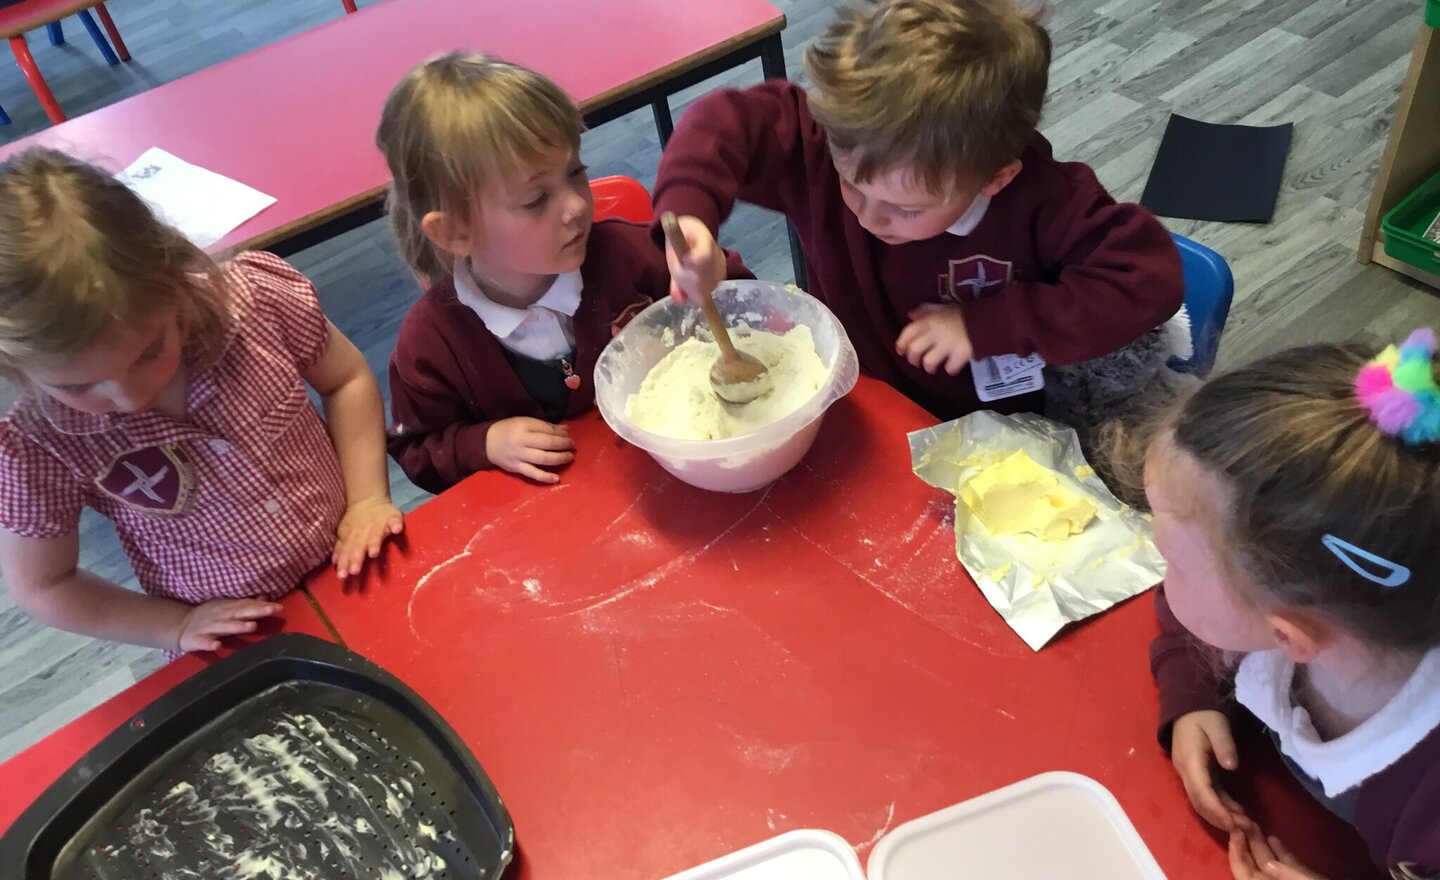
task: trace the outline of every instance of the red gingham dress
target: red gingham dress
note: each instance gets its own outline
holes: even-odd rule
[[[22,397],[0,422],[0,527],[25,537],[50,539],[76,530],[82,508],[89,505],[114,522],[122,544],[146,593],[194,604],[218,598],[279,597],[293,590],[302,576],[329,558],[346,501],[337,456],[324,424],[308,396],[302,375],[324,354],[328,326],[311,283],[277,256],[248,252],[233,259],[223,272],[233,324],[218,361],[190,380],[187,423],[153,411],[99,415],[83,414],[35,392]]]

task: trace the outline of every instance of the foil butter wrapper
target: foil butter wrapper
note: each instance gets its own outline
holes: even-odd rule
[[[929,484],[956,495],[956,553],[989,602],[1020,637],[1037,651],[1067,624],[1090,617],[1161,582],[1165,563],[1153,543],[1150,516],[1118,501],[1085,461],[1075,430],[1035,414],[1002,415],[981,410],[957,420],[908,434],[914,473]],[[1040,465],[1053,471],[1064,486],[1095,503],[1097,515],[1083,531],[1061,541],[1047,541],[1031,534],[991,534],[983,522],[970,511],[961,489],[984,468],[1020,450],[1024,450]]]

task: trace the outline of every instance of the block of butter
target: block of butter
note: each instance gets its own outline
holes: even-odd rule
[[[972,513],[980,518],[993,535],[1029,533],[1048,541],[1059,541],[1084,530],[1096,515],[1096,504],[1063,486],[1056,474],[1040,465],[1026,451],[1020,450],[986,466],[963,486],[963,496]]]

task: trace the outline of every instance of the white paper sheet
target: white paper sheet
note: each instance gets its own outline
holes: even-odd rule
[[[177,228],[199,247],[207,249],[244,222],[276,202],[275,198],[217,173],[184,161],[156,146],[146,151],[117,177],[145,200],[159,216]]]

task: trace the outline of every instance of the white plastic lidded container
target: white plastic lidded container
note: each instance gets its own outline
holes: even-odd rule
[[[827,408],[853,388],[858,378],[858,357],[838,319],[819,300],[798,289],[761,281],[726,281],[714,290],[714,301],[730,328],[742,324],[780,334],[799,324],[810,327],[819,357],[829,370],[825,381],[813,396],[788,416],[745,435],[717,440],[679,440],[661,436],[633,425],[626,416],[626,405],[655,364],[680,343],[692,337],[710,338],[698,306],[677,304],[667,298],[654,303],[633,318],[607,346],[598,359],[594,373],[596,403],[605,421],[617,435],[646,451],[672,475],[698,488],[735,493],[761,489],[792,469],[812,446]]]
[[[865,880],[865,875],[849,843],[835,834],[826,831],[809,829],[792,831],[672,876],[666,880]]]
[[[850,844],[831,832],[816,830],[792,831],[673,876],[666,880],[1167,880],[1114,796],[1096,781],[1072,772],[1049,772],[902,824],[881,838],[870,855],[866,872],[862,872]]]
[[[1070,772],[1051,771],[900,825],[879,841],[867,863],[868,880],[1063,880],[1165,880],[1165,876],[1114,796],[1093,779]]]

